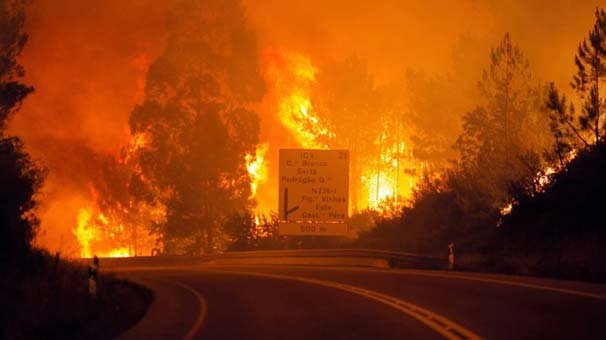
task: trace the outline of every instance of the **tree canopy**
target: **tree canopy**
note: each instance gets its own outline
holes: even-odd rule
[[[139,197],[159,197],[167,207],[166,222],[159,226],[166,252],[213,252],[221,244],[221,224],[232,214],[250,206],[250,181],[245,164],[245,155],[253,153],[258,140],[259,122],[257,114],[249,108],[251,103],[260,99],[264,90],[263,80],[259,74],[255,35],[247,28],[243,9],[238,1],[178,1],[169,17],[167,45],[162,55],[153,62],[148,71],[144,102],[133,110],[130,119],[131,133],[144,135],[148,143],[137,151],[136,156],[140,173],[133,178],[131,186]]]

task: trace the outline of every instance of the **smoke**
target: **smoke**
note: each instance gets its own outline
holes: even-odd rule
[[[534,79],[538,82],[553,81],[566,87],[574,70],[573,56],[577,45],[591,27],[596,1],[484,1],[474,0],[450,2],[438,1],[385,1],[371,2],[336,0],[332,1],[312,1],[298,0],[280,3],[268,0],[245,1],[251,23],[257,32],[261,46],[266,49],[282,49],[307,55],[318,70],[319,78],[332,64],[342,64],[352,57],[362,59],[366,64],[378,87],[393,90],[406,106],[405,110],[413,117],[418,110],[423,110],[424,126],[432,126],[440,132],[425,136],[416,136],[415,141],[431,141],[442,144],[436,148],[426,144],[421,151],[427,159],[438,158],[444,163],[455,155],[450,147],[461,131],[460,117],[475,106],[479,99],[477,84],[484,68],[488,67],[490,51],[508,32],[529,58]],[[291,141],[274,136],[285,131],[276,128],[274,115],[277,109],[272,103],[270,91],[262,111],[261,140],[282,140],[282,145],[271,144],[268,152],[269,178],[267,185],[259,187],[263,206],[274,210],[277,203],[276,195],[267,194],[275,191],[277,175],[278,147],[290,146]]]
[[[529,58],[539,78],[569,78],[574,50],[581,39],[590,29],[595,8],[602,2],[598,1],[555,0],[527,1],[470,0],[446,2],[442,1],[390,0],[372,2],[340,0],[326,1],[296,0],[278,3],[270,0],[246,1],[251,22],[256,29],[262,44],[266,46],[281,46],[307,53],[320,65],[331,60],[342,60],[354,53],[368,60],[369,67],[379,80],[388,80],[407,68],[424,71],[436,75],[452,71],[455,53],[463,53],[474,61],[482,61],[483,65],[474,65],[478,68],[488,63],[488,50],[497,44],[506,32],[510,32],[514,41],[518,42]],[[473,44],[460,44],[465,39],[473,39]]]
[[[577,45],[590,28],[598,1],[488,1],[472,0],[448,2],[387,0],[378,2],[299,0],[285,2],[266,0],[246,0],[244,4],[249,22],[257,36],[261,58],[267,67],[272,50],[287,50],[307,56],[320,72],[328,65],[342,62],[353,56],[364,61],[378,86],[399,84],[404,103],[414,106],[418,98],[433,96],[431,82],[437,82],[447,91],[457,88],[457,95],[450,94],[440,107],[449,108],[447,135],[456,135],[460,129],[458,116],[469,110],[477,98],[476,85],[482,70],[489,62],[489,51],[508,31],[528,57],[536,80],[553,80],[565,89],[573,72],[573,56]],[[130,142],[128,118],[134,106],[143,99],[146,72],[149,65],[162,51],[166,42],[165,16],[174,1],[118,1],[86,2],[75,0],[37,0],[32,3],[27,14],[26,30],[31,38],[20,61],[26,69],[26,82],[36,87],[35,93],[27,98],[22,109],[11,122],[10,132],[22,137],[32,155],[47,165],[51,172],[42,194],[43,207],[39,213],[42,220],[42,233],[37,241],[43,246],[66,251],[76,243],[72,231],[76,223],[78,209],[92,203],[91,183],[105,181],[101,170],[108,157],[117,158],[121,149]],[[270,142],[267,157],[270,181],[257,187],[260,204],[265,210],[277,207],[276,182],[270,179],[277,177],[277,150],[281,147],[295,146],[277,117],[271,89],[259,106],[261,118],[261,142]],[[426,81],[412,88],[415,83],[406,81],[407,74],[420,74]]]
[[[50,174],[41,195],[43,206],[39,212],[42,222],[38,243],[49,248],[69,252],[77,250],[72,230],[76,225],[78,210],[92,204],[91,183],[102,181],[101,170],[107,157],[117,157],[121,147],[129,142],[128,117],[133,107],[142,97],[147,66],[163,47],[165,2],[156,1],[152,4],[146,1],[109,1],[89,3],[74,0],[52,1],[33,1],[27,12],[26,32],[31,36],[21,59],[26,71],[26,81],[35,87],[35,92],[30,96],[12,122],[10,132],[23,137],[29,152],[49,168]]]

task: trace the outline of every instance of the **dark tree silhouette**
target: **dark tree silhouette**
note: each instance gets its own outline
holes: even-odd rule
[[[592,29],[589,33],[589,37],[581,42],[575,55],[575,63],[577,71],[571,84],[582,104],[581,112],[577,114],[573,105],[567,105],[566,97],[560,94],[554,83],[550,84],[549,95],[545,105],[551,111],[552,131],[558,142],[554,152],[561,158],[573,149],[589,147],[593,143],[603,140],[606,136],[606,117],[604,117],[604,107],[606,103],[603,86],[606,81],[606,12],[602,9],[596,7],[596,20]]]
[[[0,265],[9,265],[18,263],[30,248],[30,244],[34,237],[39,223],[33,212],[37,204],[34,196],[41,186],[44,174],[24,150],[22,142],[16,137],[10,137],[6,135],[4,130],[8,120],[19,108],[25,97],[33,91],[33,87],[22,84],[19,79],[25,75],[22,66],[18,64],[16,59],[21,52],[27,41],[28,36],[23,31],[26,1],[0,1],[0,189]]]
[[[601,140],[604,136],[605,123],[604,117],[602,117],[602,109],[605,104],[600,92],[600,84],[606,77],[606,14],[603,9],[596,8],[595,14],[596,18],[592,31],[589,32],[589,40],[585,39],[580,44],[575,59],[575,63],[577,67],[577,73],[573,78],[572,86],[577,92],[583,101],[582,112],[579,118],[580,125],[583,130],[592,131],[596,142]]]
[[[18,63],[16,59],[21,53],[28,39],[28,35],[23,31],[23,27],[25,20],[25,6],[27,1],[21,0],[15,0],[13,1],[5,0],[0,3],[0,131],[4,130],[7,121],[10,115],[16,111],[25,97],[33,91],[33,87],[22,84],[18,79],[24,77],[24,68]]]

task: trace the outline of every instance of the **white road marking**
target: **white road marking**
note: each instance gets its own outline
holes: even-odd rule
[[[402,271],[393,272],[403,275],[434,276],[433,277],[451,278],[474,281],[493,283],[505,285],[516,286],[527,288],[549,291],[586,297],[601,300],[606,300],[606,296],[577,290],[553,287],[543,285],[496,279],[453,274],[444,274],[427,272],[413,271]]]
[[[395,275],[410,275],[438,277],[450,279],[457,279],[491,283],[528,288],[555,292],[596,299],[606,301],[606,295],[597,294],[589,292],[578,290],[554,287],[544,285],[505,280],[468,275],[464,275],[452,273],[444,274],[436,272],[412,270],[405,269],[399,270],[379,269],[357,268],[351,267],[347,268],[322,266],[316,267],[300,267],[305,269],[309,268],[339,271],[361,272],[380,273]],[[111,271],[125,271],[148,270],[175,270],[175,267],[151,267],[112,268]],[[191,266],[191,268],[201,268],[198,264],[197,266]],[[233,265],[233,267],[242,267],[238,265]],[[222,267],[231,267],[231,265]]]
[[[606,295],[602,295],[579,290],[555,287],[537,284],[483,277],[450,273],[443,273],[426,271],[412,270],[407,269],[397,270],[364,269],[359,268],[321,267],[325,269],[340,271],[365,272],[374,273],[382,273],[386,274],[426,276],[453,279],[457,279],[490,283],[528,288],[555,292],[585,297],[606,301]]]
[[[183,339],[185,340],[189,340],[193,339],[198,332],[203,323],[206,316],[207,308],[206,303],[204,299],[196,290],[189,286],[180,282],[173,282],[177,285],[185,289],[195,296],[197,300],[199,307],[198,314],[194,323],[191,327],[188,332]]]
[[[319,268],[331,270],[372,273],[381,273],[386,274],[428,276],[438,277],[448,279],[455,279],[493,283],[497,284],[543,290],[579,296],[606,301],[606,295],[596,294],[580,290],[554,287],[532,283],[528,283],[506,280],[502,280],[484,277],[451,273],[443,273],[406,269],[393,270],[385,269],[350,268],[328,267],[317,267]]]
[[[374,291],[346,284],[323,280],[313,279],[305,277],[254,272],[205,268],[206,271],[253,276],[285,280],[297,281],[337,289],[362,296],[389,306],[404,313],[413,318],[419,321],[448,339],[481,339],[481,337],[470,330],[438,314],[403,300]]]

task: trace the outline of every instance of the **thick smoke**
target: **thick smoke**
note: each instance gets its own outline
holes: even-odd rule
[[[100,171],[109,157],[117,158],[121,148],[129,142],[128,116],[134,105],[142,99],[147,66],[163,47],[164,25],[166,5],[159,1],[152,4],[146,1],[106,1],[93,4],[79,1],[33,1],[27,13],[26,30],[31,36],[21,60],[27,71],[27,81],[35,86],[36,91],[25,103],[19,115],[11,123],[11,133],[22,136],[31,155],[48,166],[50,172],[42,193],[43,206],[39,212],[42,222],[39,244],[73,254],[78,248],[73,234],[79,209],[93,204],[91,185],[104,182]]]

